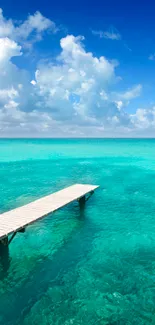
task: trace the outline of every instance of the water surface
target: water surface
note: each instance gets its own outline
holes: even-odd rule
[[[100,185],[100,187],[86,204],[85,209],[81,210],[76,202],[46,218],[29,226],[24,234],[18,234],[10,245],[9,250],[1,257],[0,272],[0,324],[9,325],[67,325],[71,324],[92,325],[96,324],[107,325],[127,324],[144,325],[155,324],[155,201],[154,197],[155,181],[155,140],[106,139],[74,140],[53,140],[49,139],[9,140],[0,140],[0,213],[27,203],[42,196],[76,183],[87,183]]]

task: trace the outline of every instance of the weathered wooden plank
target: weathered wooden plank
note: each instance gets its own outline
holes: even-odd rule
[[[81,184],[76,184],[69,187],[49,195],[41,198],[21,207],[19,207],[10,211],[0,214],[0,239],[4,238],[13,232],[15,232],[21,229],[51,213],[72,202],[75,200],[79,199],[87,194],[88,194],[98,188],[98,186]]]

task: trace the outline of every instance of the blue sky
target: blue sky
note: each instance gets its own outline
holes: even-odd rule
[[[146,137],[155,137],[155,131],[155,35],[154,30],[155,26],[154,17],[155,4],[151,1],[136,2],[114,1],[98,1],[90,3],[83,1],[74,2],[68,1],[59,1],[55,3],[47,1],[32,1],[22,2],[15,0],[12,6],[10,1],[1,1],[0,30],[0,137],[25,137],[29,136],[52,137]]]

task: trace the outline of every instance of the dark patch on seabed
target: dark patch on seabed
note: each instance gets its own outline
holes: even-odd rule
[[[12,308],[8,310],[7,307],[7,296],[5,302],[5,295],[0,299],[3,299],[3,306],[0,306],[0,315],[3,315],[3,324],[7,325],[18,324],[23,324],[24,319],[31,309],[34,304],[38,301],[47,290],[49,286],[49,282],[55,285],[62,285],[62,276],[67,273],[69,269],[73,267],[83,258],[88,254],[91,249],[92,241],[95,233],[99,231],[96,226],[91,224],[89,220],[85,220],[84,208],[80,210],[79,217],[82,223],[82,228],[76,230],[76,233],[72,233],[72,238],[63,245],[54,256],[52,260],[48,258],[41,262],[37,263],[36,267],[33,271],[31,278],[28,278],[22,286],[12,293],[12,294],[16,296],[18,301],[18,309],[12,305]]]

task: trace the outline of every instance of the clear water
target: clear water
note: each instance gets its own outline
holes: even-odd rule
[[[155,140],[103,140],[99,139],[89,140],[0,140],[0,213],[29,202],[37,198],[78,182],[94,184],[99,184],[100,188],[86,204],[85,209],[80,211],[78,204],[74,203],[50,216],[28,227],[24,234],[18,234],[10,245],[8,252],[1,256],[0,269],[0,324],[9,325],[68,325],[72,324],[91,325],[97,324],[106,325],[138,325],[155,324],[155,167]]]

